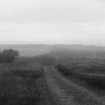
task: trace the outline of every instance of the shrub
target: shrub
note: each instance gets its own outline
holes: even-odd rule
[[[57,70],[64,75],[67,76],[73,75],[71,71],[64,66],[60,64],[59,64],[57,65],[56,66]]]
[[[0,53],[0,63],[8,63],[13,62],[16,58],[17,55],[18,57],[18,52],[11,49],[7,49],[9,50],[5,50]]]

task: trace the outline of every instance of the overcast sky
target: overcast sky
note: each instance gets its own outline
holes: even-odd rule
[[[57,43],[72,44],[84,44],[101,45],[105,45],[105,0],[0,0],[0,43],[24,43],[28,41],[34,43],[48,43],[53,44]]]

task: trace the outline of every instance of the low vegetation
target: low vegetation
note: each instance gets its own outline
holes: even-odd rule
[[[103,105],[105,104],[103,99],[102,99],[98,96],[93,93],[81,85],[78,84],[73,81],[66,78],[62,75],[54,68],[46,68],[45,73],[47,83],[50,91],[53,97],[51,98],[54,100],[55,100],[56,105]]]
[[[45,91],[41,88],[40,87],[41,82],[40,80],[42,77],[42,66],[37,66],[39,65],[34,63],[33,65],[29,64],[28,65],[24,63],[20,65],[19,66],[19,61],[17,64],[15,63],[6,64],[0,65],[0,105],[43,105],[45,101],[45,97],[42,91]],[[45,105],[47,105],[46,102]]]
[[[54,81],[58,82],[57,83],[55,87],[59,85],[60,86],[65,89],[65,91],[69,92],[74,93],[76,98],[76,92],[82,97],[88,95],[89,97],[88,91],[86,91],[86,94],[82,94],[83,90],[78,85],[84,86],[84,88],[87,88],[87,90],[91,89],[86,87],[91,86],[93,90],[92,91],[97,87],[97,92],[101,91],[102,89],[104,94],[105,92],[105,83],[104,85],[105,79],[105,58],[97,58],[85,57],[81,55],[81,57],[76,57],[73,52],[74,56],[72,57],[69,52],[63,56],[63,54],[53,55],[48,54],[35,57],[20,58],[18,52],[10,49],[11,50],[5,50],[0,53],[0,105],[53,105],[50,103],[51,99],[50,100],[49,95],[48,88],[46,82],[43,77],[43,68],[48,66],[52,66],[56,68],[59,72],[58,71],[59,74],[50,74],[52,75],[56,75],[56,77]],[[75,88],[70,90],[68,88],[67,89],[65,84],[67,84],[65,80],[61,79],[58,78],[60,73],[66,78],[73,82],[75,82],[76,86],[72,83],[66,86],[68,87],[72,86],[71,87],[75,86]],[[53,86],[53,83],[49,83],[49,85]],[[83,85],[82,82],[86,83]]]
[[[59,64],[59,65],[56,66],[56,67],[61,73],[67,77],[73,77],[80,80],[81,82],[82,80],[87,82],[89,84],[95,87],[101,88],[105,88],[105,75],[101,74],[89,73],[85,73],[77,72],[70,70],[64,66]]]

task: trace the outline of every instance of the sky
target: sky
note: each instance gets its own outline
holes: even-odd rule
[[[95,45],[105,45],[105,1],[103,0],[0,0],[0,43],[7,44],[11,44],[18,43],[16,44],[24,43],[55,44],[74,44]]]

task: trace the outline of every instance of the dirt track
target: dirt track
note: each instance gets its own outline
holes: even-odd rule
[[[104,99],[103,101],[100,97],[99,97],[90,92],[86,89],[82,87],[77,85],[71,81],[66,79],[61,75],[60,74],[59,72],[52,67],[45,67],[44,70],[44,76],[46,84],[47,84],[50,95],[51,96],[53,101],[54,101],[56,105],[105,105]]]

